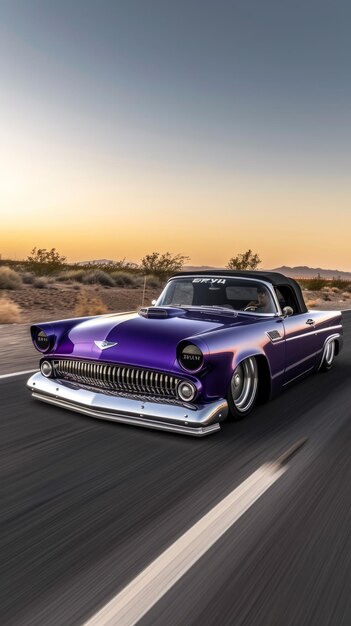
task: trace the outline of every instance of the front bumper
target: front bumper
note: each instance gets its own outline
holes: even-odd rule
[[[201,437],[215,432],[220,429],[220,422],[226,418],[228,413],[227,400],[221,399],[204,405],[183,405],[150,401],[146,399],[133,399],[82,388],[77,384],[60,379],[48,379],[39,372],[30,377],[26,386],[31,390],[33,398],[64,408],[94,417],[128,424]]]

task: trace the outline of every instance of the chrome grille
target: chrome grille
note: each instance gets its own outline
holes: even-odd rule
[[[180,379],[173,376],[151,370],[120,365],[74,360],[62,359],[53,361],[55,376],[93,387],[101,388],[113,391],[142,394],[173,398],[177,396],[176,389]]]

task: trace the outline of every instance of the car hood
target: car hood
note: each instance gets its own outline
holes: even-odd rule
[[[192,338],[199,338],[204,346],[209,333],[227,327],[245,325],[254,321],[246,316],[235,315],[232,310],[228,315],[199,311],[187,311],[183,310],[169,315],[163,319],[147,317],[138,314],[120,315],[111,315],[92,318],[76,324],[64,334],[55,349],[55,356],[71,356],[77,358],[84,358],[157,369],[172,369],[175,361],[177,344],[182,340]],[[95,343],[104,341],[115,345],[104,348]]]

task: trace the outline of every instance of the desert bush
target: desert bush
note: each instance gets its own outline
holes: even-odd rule
[[[85,277],[86,271],[83,269],[78,269],[76,270],[69,270],[62,272],[61,273],[57,275],[57,281],[63,281],[61,282],[69,281],[73,281],[82,282],[84,275]]]
[[[31,284],[34,282],[35,276],[32,272],[24,271],[21,275],[22,280],[24,284]]]
[[[340,293],[340,289],[337,287],[331,287],[331,292],[335,294]]]
[[[115,285],[119,287],[124,287],[133,288],[140,285],[140,281],[141,277],[136,275],[132,275],[131,273],[120,271],[116,271],[111,273],[111,277],[114,281]]]
[[[167,276],[181,270],[185,261],[189,260],[189,257],[178,254],[174,255],[168,252],[161,254],[157,252],[152,252],[141,259],[141,269],[145,271],[145,273],[153,273],[162,276]]]
[[[0,324],[20,323],[20,307],[14,302],[7,298],[0,298]]]
[[[261,261],[260,257],[257,253],[253,253],[251,249],[248,249],[245,253],[237,254],[237,256],[230,258],[226,267],[227,269],[246,270],[256,270]]]
[[[315,278],[307,279],[298,279],[298,284],[305,289],[312,291],[320,291],[323,287],[328,286],[328,281],[319,277],[313,277]]]
[[[154,275],[148,275],[146,281],[146,286],[151,289],[161,289],[163,286],[165,281],[161,280],[156,276]]]
[[[343,292],[342,294],[342,298],[345,300],[349,300],[351,297],[351,293],[346,291],[347,292]]]
[[[308,309],[313,308],[315,308],[319,302],[318,300],[310,300],[306,302],[306,305]]]
[[[20,275],[16,272],[8,267],[0,267],[0,289],[12,289],[12,290],[20,288],[22,285],[22,280]]]
[[[345,291],[347,287],[351,286],[351,282],[343,279],[338,279],[334,278],[330,283],[331,288],[332,287],[335,287],[342,291]]]
[[[91,270],[86,272],[81,281],[85,284],[98,284],[109,287],[114,287],[115,283],[114,279],[107,273],[101,270]]]
[[[34,247],[32,250],[30,255],[26,258],[27,267],[38,275],[46,275],[60,270],[65,265],[66,257],[61,255],[55,248],[48,250],[44,248],[42,249]]]
[[[321,294],[321,298],[322,296],[323,301],[331,301],[332,299],[330,295],[330,292],[323,292],[322,290]]]
[[[75,309],[75,313],[78,317],[85,316],[90,316],[105,314],[108,310],[106,306],[99,297],[93,296],[86,291],[82,291],[79,295],[76,305]]]
[[[48,279],[45,277],[35,277],[34,281],[33,282],[33,287],[39,289],[44,289],[48,287]]]

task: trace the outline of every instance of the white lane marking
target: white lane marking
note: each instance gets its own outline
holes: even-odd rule
[[[23,371],[0,375],[0,379],[13,377],[14,376],[18,376],[31,373],[37,372],[39,371],[37,367],[36,369],[34,369]]]
[[[255,472],[196,523],[148,566],[118,594],[90,619],[83,626],[131,626],[137,623],[157,602],[189,569],[253,504],[287,469],[276,464],[265,464]]]

